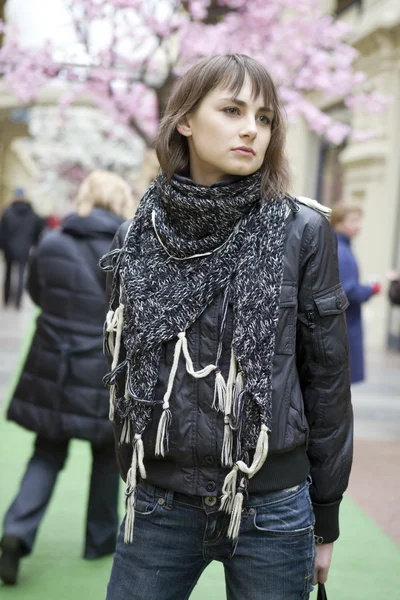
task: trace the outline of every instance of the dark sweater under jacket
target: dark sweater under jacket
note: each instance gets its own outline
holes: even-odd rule
[[[316,211],[302,205],[299,212],[288,217],[284,254],[284,278],[282,288],[273,367],[273,422],[267,459],[263,467],[249,482],[249,492],[266,492],[288,488],[301,483],[311,474],[312,480],[310,492],[316,519],[315,533],[326,543],[338,538],[338,512],[343,493],[347,486],[352,460],[352,410],[350,396],[349,357],[345,313],[348,303],[339,280],[336,237],[328,221]],[[201,496],[220,496],[227,469],[221,468],[221,452],[223,440],[223,415],[212,408],[215,375],[196,380],[187,374],[185,364],[181,357],[170,402],[172,417],[169,439],[169,450],[164,459],[155,455],[155,443],[161,405],[154,407],[152,423],[143,435],[147,481],[156,486],[185,494]],[[186,333],[195,371],[213,363],[217,351],[219,324],[222,314],[222,298],[217,298]],[[173,359],[175,340],[164,345],[155,397],[163,399]],[[220,364],[224,377],[228,375],[233,325],[233,308],[229,310]],[[129,445],[118,445],[118,457],[121,474],[125,480],[131,463],[132,450]],[[119,229],[113,244],[114,248],[121,248],[130,223],[126,223]],[[121,424],[116,416],[116,439],[120,440]],[[111,277],[107,287],[110,294]],[[117,383],[123,389],[124,381]]]
[[[102,351],[102,331],[106,308],[105,291],[105,276],[98,266],[98,260],[110,247],[114,234],[123,220],[119,217],[96,207],[86,218],[73,213],[64,219],[60,230],[47,233],[42,238],[30,262],[28,289],[33,301],[43,310],[37,320],[36,331],[19,381],[16,387],[8,412],[8,418],[28,429],[53,440],[80,438],[96,444],[109,443],[112,439],[112,428],[108,418],[108,394],[102,383],[102,379],[107,370],[107,364]]]

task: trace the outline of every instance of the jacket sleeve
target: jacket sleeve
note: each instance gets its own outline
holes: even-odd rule
[[[338,258],[339,262],[339,266],[340,280],[350,304],[361,304],[370,299],[373,294],[372,286],[368,285],[363,285],[359,283],[358,274],[352,267],[349,260],[347,260],[345,250],[339,248]]]
[[[121,419],[115,411],[113,423],[117,463],[121,477],[126,481],[127,474],[131,464],[132,454],[132,448],[128,445],[119,443],[122,427]],[[119,291],[117,291],[113,305],[110,306],[114,277],[118,277],[118,275],[111,271],[107,273],[106,284],[106,289],[107,305],[110,309],[115,310],[119,303]],[[130,222],[130,221],[121,225],[115,236],[111,246],[110,251],[118,248],[122,248],[124,241]],[[117,383],[117,390],[125,388],[123,376],[119,376]],[[125,350],[121,342],[120,358],[122,361],[125,355]],[[109,367],[111,369],[113,357],[110,355],[107,356]]]
[[[4,213],[2,217],[0,220],[0,250],[4,250],[5,248],[6,228],[6,217]]]
[[[352,460],[352,413],[350,389],[349,356],[346,325],[344,312],[349,304],[340,284],[337,255],[337,241],[329,222],[323,217],[316,214],[307,225],[303,237],[301,261],[301,283],[299,289],[299,302],[297,348],[297,364],[303,394],[305,413],[309,428],[308,453],[312,481],[310,493],[316,519],[315,534],[319,543],[335,542],[339,535],[339,506],[348,484]]]
[[[41,307],[40,300],[40,295],[41,289],[40,284],[40,280],[37,267],[37,252],[31,249],[28,266],[28,271],[27,282],[26,286],[29,294],[32,300],[37,306]]]

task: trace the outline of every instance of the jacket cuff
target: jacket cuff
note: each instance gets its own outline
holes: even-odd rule
[[[317,544],[327,543],[331,543],[337,540],[339,536],[339,508],[342,497],[339,500],[332,503],[320,504],[313,502],[313,508],[316,521],[314,530]]]

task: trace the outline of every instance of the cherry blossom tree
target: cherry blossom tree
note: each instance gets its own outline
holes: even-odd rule
[[[149,146],[157,129],[157,125],[177,76],[198,58],[220,53],[242,52],[251,55],[266,65],[275,80],[289,120],[304,117],[311,129],[334,143],[339,143],[349,134],[349,126],[335,121],[311,100],[317,96],[332,102],[340,100],[352,111],[361,104],[372,112],[380,112],[387,101],[376,92],[365,93],[362,88],[366,76],[354,67],[358,52],[347,43],[349,28],[342,22],[322,13],[322,0],[65,0],[75,41],[67,47],[53,42],[34,49],[24,46],[16,30],[8,25],[3,46],[0,50],[0,71],[5,86],[16,93],[21,101],[29,105],[36,99],[41,89],[50,83],[61,82],[68,91],[60,94],[60,106],[65,109],[78,98],[88,98],[106,114],[112,116],[114,123],[122,124],[137,135]]]

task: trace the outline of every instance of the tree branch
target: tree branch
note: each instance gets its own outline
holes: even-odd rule
[[[207,16],[201,22],[207,25],[211,25],[215,24],[219,22],[229,13],[238,12],[239,9],[235,9],[231,7],[224,6],[220,6],[218,0],[211,0],[210,4],[207,10]],[[189,1],[187,0],[182,1],[182,5],[186,12],[190,15],[189,6]]]
[[[0,20],[4,22],[3,23],[5,22],[5,9],[6,1],[8,0],[0,0]],[[3,46],[4,34],[2,33],[0,33],[0,48]]]

